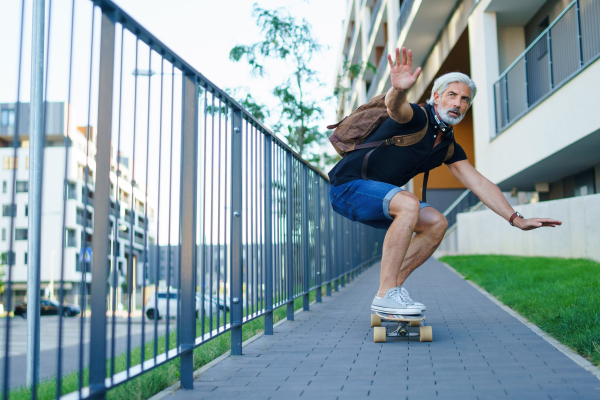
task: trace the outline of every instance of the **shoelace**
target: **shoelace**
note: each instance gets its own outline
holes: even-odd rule
[[[404,298],[406,303],[411,305],[414,304],[414,300],[411,299],[408,292],[405,288],[400,286],[397,290],[402,297]]]
[[[400,303],[404,305],[408,304],[402,295],[399,290],[395,290],[391,292],[391,298]]]

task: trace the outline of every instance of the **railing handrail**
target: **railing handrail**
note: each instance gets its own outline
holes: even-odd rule
[[[383,3],[388,0],[378,0],[372,13],[370,27],[368,36],[369,40],[370,41],[374,28],[374,23],[380,11],[382,3]]]
[[[450,214],[449,213],[453,211],[453,209],[457,207],[457,206],[471,191],[468,189],[466,189],[443,213],[443,214],[445,217]]]
[[[373,92],[377,86],[379,80],[381,76],[382,71],[384,71],[387,67],[387,54],[382,54],[377,70],[372,81],[371,80],[371,85],[367,94],[367,99],[373,98]],[[412,5],[414,4],[414,0],[405,0],[401,7],[399,12],[398,23],[399,23],[407,9],[409,8],[408,6],[409,2],[411,5],[410,9],[412,9]],[[397,34],[400,34],[399,28]]]

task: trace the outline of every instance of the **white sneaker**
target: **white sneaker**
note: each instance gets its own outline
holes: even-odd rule
[[[396,287],[388,290],[385,296],[380,298],[375,296],[371,307],[372,311],[390,314],[409,315],[421,315],[421,308],[417,306],[407,304],[404,298]]]
[[[405,300],[407,304],[412,306],[419,307],[422,312],[426,311],[426,306],[422,303],[414,301],[409,295],[408,291],[403,287],[401,285],[396,288],[400,293],[400,294]]]

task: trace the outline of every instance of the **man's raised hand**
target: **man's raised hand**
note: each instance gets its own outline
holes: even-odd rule
[[[402,57],[399,50],[401,49],[396,48],[396,58],[393,62],[392,57],[389,53],[387,57],[391,68],[390,76],[393,89],[405,91],[411,88],[416,81],[422,69],[419,67],[412,73],[412,50],[402,47]]]

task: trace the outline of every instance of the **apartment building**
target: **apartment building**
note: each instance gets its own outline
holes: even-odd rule
[[[338,105],[338,117],[346,115],[372,97],[389,89],[389,67],[384,57],[398,47],[412,48],[414,56],[413,66],[422,66],[423,71],[408,95],[411,102],[420,103],[429,98],[433,80],[446,72],[459,71],[471,76],[479,88],[472,109],[455,129],[457,140],[465,149],[470,160],[481,173],[497,184],[516,203],[544,204],[549,201],[589,196],[592,202],[600,188],[600,121],[595,116],[595,94],[600,91],[600,28],[600,0],[349,0],[344,27],[345,36],[338,62],[339,85],[349,88]],[[431,172],[428,200],[441,211],[464,188],[442,167]],[[421,180],[417,176],[409,188],[420,197]],[[478,231],[479,237],[486,237],[486,232]],[[561,204],[575,204],[565,200]]]
[[[591,78],[599,49],[598,38],[599,6],[596,0],[567,1],[563,0],[510,1],[386,0],[349,1],[344,27],[345,36],[338,62],[339,84],[349,89],[338,104],[338,117],[343,117],[372,97],[389,89],[389,67],[385,58],[394,48],[403,46],[413,49],[414,65],[424,68],[420,78],[409,94],[410,102],[424,102],[429,96],[433,80],[444,72],[459,71],[472,76],[480,89],[472,110],[456,128],[457,140],[465,149],[469,158],[482,173],[500,185],[503,190],[536,192],[540,201],[596,193],[600,173],[593,149],[597,142],[593,133],[598,127],[581,102],[583,93],[592,93],[598,83]],[[430,183],[431,199],[435,203],[436,190],[463,189],[441,168],[432,172]],[[419,197],[421,181],[415,178],[412,189]],[[347,71],[350,66],[361,66],[360,72]],[[573,121],[582,121],[576,128]]]
[[[68,302],[79,303],[79,294],[88,293],[92,277],[91,263],[87,262],[86,251],[91,251],[93,236],[96,140],[94,127],[67,125],[68,113],[74,113],[73,107],[63,102],[48,102],[46,106],[46,146],[44,152],[41,249],[41,288],[47,296],[57,298],[61,273],[61,262],[64,254],[64,286]],[[18,145],[15,158],[11,144],[14,136],[16,107],[14,103],[0,104],[0,157],[3,161],[3,168],[0,173],[2,188],[0,199],[2,206],[0,253],[3,270],[2,278],[5,282],[8,278],[9,247],[11,218],[14,214],[14,264],[12,270],[13,303],[23,301],[26,295],[27,267],[28,262],[27,249],[29,166],[29,103],[20,103]],[[131,185],[132,160],[113,150],[111,154],[110,189],[111,205],[109,247],[115,256],[115,267],[119,286],[128,281],[128,261],[132,260],[135,289],[150,282],[150,276],[144,276],[143,260],[147,260],[147,250],[155,243],[156,231],[155,199],[146,199],[145,188],[138,184]],[[65,246],[62,245],[63,209],[63,197],[67,197],[65,215]],[[11,205],[12,197],[13,175],[16,171],[15,203]],[[116,238],[114,234],[115,222],[118,226]],[[65,183],[65,167],[67,171],[67,178]]]

